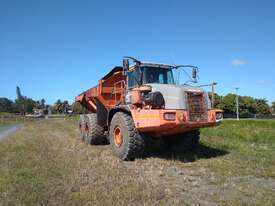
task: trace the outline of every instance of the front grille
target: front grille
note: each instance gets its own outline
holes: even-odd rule
[[[205,99],[203,93],[193,92],[187,92],[188,111],[189,117],[189,121],[194,122],[208,121],[207,120],[207,112]]]

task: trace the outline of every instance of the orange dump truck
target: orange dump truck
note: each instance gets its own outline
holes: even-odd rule
[[[173,70],[183,69],[187,67],[192,68],[192,75],[191,80],[196,83],[197,67],[189,65],[180,65],[178,66],[146,62],[142,62],[131,57],[123,58],[123,66],[116,67],[112,70],[98,82],[98,85],[78,95],[75,100],[85,107],[90,113],[81,115],[79,125],[81,139],[88,144],[95,144],[110,143],[114,154],[123,160],[131,160],[142,156],[145,147],[146,138],[161,138],[168,144],[186,144],[191,148],[195,148],[199,143],[200,136],[199,129],[203,127],[209,127],[214,126],[221,122],[223,118],[223,111],[212,108],[207,92],[200,87],[193,86],[186,84],[180,85],[175,83],[173,74]],[[129,60],[134,61],[130,67]]]

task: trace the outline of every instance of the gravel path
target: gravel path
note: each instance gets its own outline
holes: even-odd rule
[[[0,141],[1,141],[6,138],[13,133],[19,129],[23,127],[23,124],[14,124],[16,125],[12,125],[4,126],[0,127]]]

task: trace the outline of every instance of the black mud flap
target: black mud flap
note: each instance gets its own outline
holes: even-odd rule
[[[102,126],[103,127],[107,126],[107,122],[108,118],[107,120],[108,115],[108,111],[102,103],[97,99],[95,99],[96,103],[97,111],[97,121],[98,125]]]

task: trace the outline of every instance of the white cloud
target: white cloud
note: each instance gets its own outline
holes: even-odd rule
[[[247,61],[239,59],[233,59],[231,63],[232,63],[233,66],[242,66],[248,63],[247,62]]]

